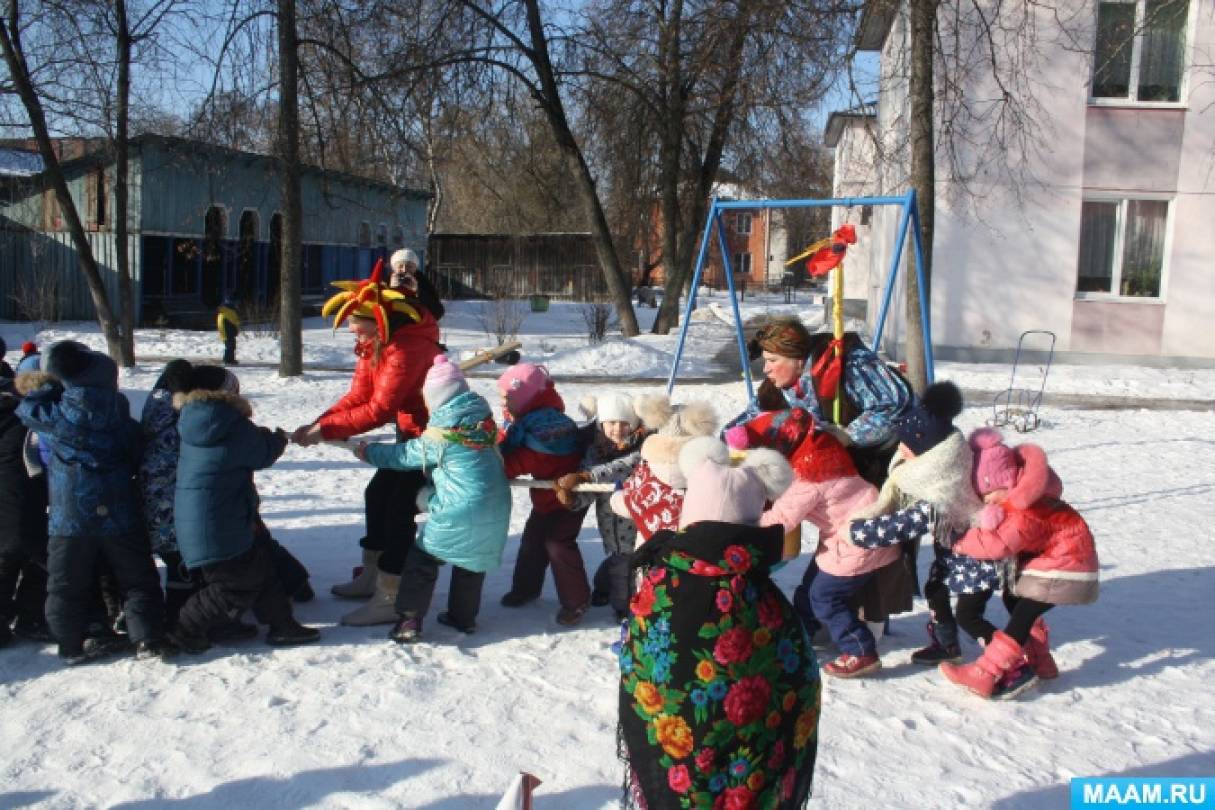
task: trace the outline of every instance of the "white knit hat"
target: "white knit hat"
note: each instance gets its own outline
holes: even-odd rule
[[[629,424],[630,428],[636,428],[640,422],[640,418],[635,407],[632,397],[626,394],[610,393],[597,397],[585,397],[580,403],[580,408],[588,417],[597,419],[601,423],[610,421],[625,422]]]

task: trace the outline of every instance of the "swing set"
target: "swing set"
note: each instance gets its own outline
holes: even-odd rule
[[[816,208],[854,205],[899,206],[902,212],[871,348],[877,352],[882,338],[900,264],[909,231],[912,235],[916,274],[920,291],[925,289],[920,219],[915,189],[910,189],[901,196],[852,197],[814,200],[810,199],[712,200],[701,241],[675,354],[667,384],[668,395],[673,389],[684,349],[686,337],[715,226],[732,308],[742,377],[746,385],[749,403],[755,400],[749,360],[721,212],[733,210]],[[790,264],[810,256],[808,266],[815,275],[835,269],[833,293],[833,332],[834,362],[839,370],[844,332],[843,299],[843,260],[848,244],[857,241],[850,225],[845,225],[828,238],[815,243],[786,263]],[[930,307],[926,296],[920,296],[920,314],[925,343],[925,361],[929,383],[935,378],[931,336]],[[841,403],[838,394],[835,399],[835,415],[838,420]]]

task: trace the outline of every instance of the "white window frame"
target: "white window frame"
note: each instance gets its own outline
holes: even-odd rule
[[[1074,290],[1074,297],[1078,300],[1090,300],[1119,303],[1166,303],[1166,293],[1171,261],[1175,204],[1176,196],[1168,193],[1144,192],[1090,192],[1084,194],[1082,202],[1118,203],[1116,218],[1115,241],[1113,249],[1114,258],[1111,281],[1111,292],[1085,291]],[[1116,291],[1121,290],[1121,278],[1126,221],[1127,204],[1132,201],[1164,201],[1168,203],[1166,212],[1165,235],[1158,295],[1154,297],[1140,296],[1125,296]],[[1078,283],[1079,242],[1077,238],[1077,262],[1074,275],[1073,286]]]
[[[751,235],[753,226],[753,213],[744,211],[736,213],[735,232],[740,235]],[[746,224],[745,230],[743,226],[744,221]]]
[[[1142,47],[1143,26],[1146,14],[1146,0],[1097,0],[1093,7],[1093,64],[1090,68],[1088,105],[1096,107],[1172,109],[1188,109],[1189,80],[1195,44],[1195,30],[1197,22],[1197,10],[1200,0],[1188,0],[1183,65],[1178,87],[1178,102],[1137,100],[1139,69]],[[1097,97],[1092,95],[1095,67],[1097,21],[1100,7],[1103,3],[1135,5],[1135,33],[1132,45],[1132,54],[1127,97]]]

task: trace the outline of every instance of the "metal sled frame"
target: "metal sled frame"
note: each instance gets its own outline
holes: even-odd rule
[[[997,427],[1011,426],[1020,433],[1027,433],[1037,428],[1041,422],[1038,413],[1043,398],[1046,381],[1052,363],[1056,337],[1054,332],[1046,330],[1027,330],[1020,335],[1015,355],[1008,389],[996,395],[993,401],[993,416],[987,422],[988,426]],[[1024,344],[1026,337],[1032,335],[1049,335],[1050,343],[1045,368],[1042,373],[1041,383],[1037,391],[1016,387],[1017,368],[1020,363]]]
[[[697,291],[707,258],[710,241],[716,224],[716,233],[733,314],[740,361],[741,375],[746,385],[749,402],[755,399],[750,367],[724,226],[720,218],[723,211],[774,208],[784,209],[866,205],[901,207],[902,211],[872,346],[876,352],[880,345],[908,233],[912,234],[916,270],[919,289],[925,290],[921,228],[915,189],[910,189],[901,196],[861,197],[822,199],[769,199],[724,201],[714,197],[707,216],[673,362],[667,384],[668,395],[673,389],[683,352],[691,315],[695,307]],[[935,377],[931,335],[930,307],[927,295],[920,298],[920,313],[925,343],[925,358],[928,381],[932,382]]]

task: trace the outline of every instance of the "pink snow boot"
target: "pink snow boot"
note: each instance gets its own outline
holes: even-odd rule
[[[1041,679],[1053,679],[1058,677],[1059,670],[1049,648],[1049,629],[1043,618],[1039,617],[1032,626],[1030,636],[1025,646],[1026,656],[1029,663],[1037,677]]]
[[[997,631],[986,647],[982,656],[973,663],[963,665],[944,662],[939,665],[939,669],[946,678],[952,682],[968,689],[977,695],[986,699],[991,698],[997,684],[1006,671],[1014,669],[1023,662],[1023,650],[1016,641],[1001,631]],[[1032,681],[1021,686],[1021,692],[1033,685]]]

